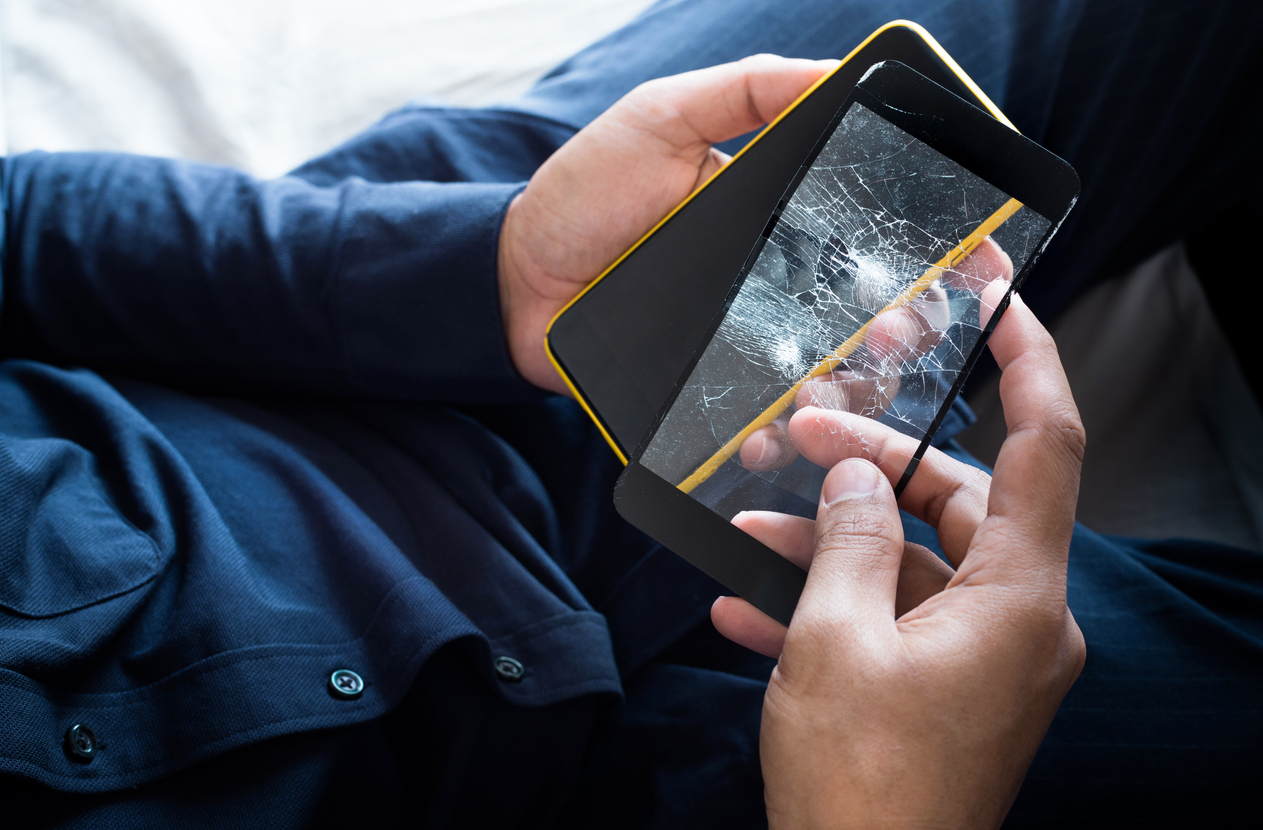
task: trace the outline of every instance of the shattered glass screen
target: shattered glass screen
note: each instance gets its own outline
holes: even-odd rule
[[[921,440],[932,427],[1011,278],[1044,244],[1050,221],[858,103],[851,106],[748,261],[746,274],[719,325],[639,459],[639,463],[729,520],[741,510],[763,509],[814,517],[825,470],[798,454],[787,425],[795,412],[807,406],[850,412],[848,430],[874,421]]]

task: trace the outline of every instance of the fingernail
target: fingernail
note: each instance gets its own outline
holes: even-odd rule
[[[760,438],[761,442],[760,451],[758,456],[754,463],[755,467],[761,467],[765,462],[770,463],[774,460],[770,456],[774,455],[776,448],[772,445],[776,443],[765,436]]]
[[[876,491],[878,484],[878,474],[873,465],[860,459],[850,459],[842,462],[829,473],[824,483],[824,496],[825,504],[830,506],[843,501],[857,501],[867,499]]]

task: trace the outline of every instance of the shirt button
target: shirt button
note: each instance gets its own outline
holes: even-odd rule
[[[494,658],[493,662],[493,666],[497,675],[502,681],[515,683],[520,681],[523,678],[525,671],[523,664],[514,658],[502,655]]]
[[[95,736],[91,729],[82,724],[75,724],[66,731],[65,738],[65,747],[68,754],[72,759],[84,763],[90,762],[95,756],[99,746]]]
[[[328,687],[331,694],[337,699],[355,699],[361,695],[365,687],[365,683],[361,676],[349,669],[340,669],[333,672],[329,678]]]

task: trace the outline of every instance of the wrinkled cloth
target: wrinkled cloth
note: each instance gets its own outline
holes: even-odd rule
[[[718,587],[619,521],[608,503],[617,464],[576,406],[534,392],[513,373],[500,330],[495,279],[496,234],[507,203],[548,153],[640,80],[761,52],[837,57],[886,20],[903,15],[924,24],[1023,131],[1073,162],[1085,182],[1083,199],[1023,294],[1047,316],[1106,274],[1137,261],[1199,221],[1198,205],[1233,191],[1233,164],[1249,158],[1258,136],[1220,129],[1257,48],[1263,15],[1248,4],[751,3],[668,1],[562,65],[514,105],[486,110],[405,107],[348,144],[280,179],[260,182],[226,168],[113,155],[22,155],[5,161],[0,459],[0,626],[0,789],[39,826],[235,826],[388,825],[759,826],[764,823],[756,743],[761,698],[770,663],[719,641],[704,618]],[[1042,745],[1008,823],[1028,827],[1108,816],[1154,824],[1233,814],[1258,779],[1263,722],[1256,691],[1263,672],[1263,559],[1258,552],[1190,540],[1131,541],[1077,529],[1070,555],[1069,603],[1088,640],[1088,663]],[[74,723],[91,725],[101,748],[90,764],[71,760],[61,738]],[[368,681],[361,698],[341,701],[327,691],[329,673],[347,667]],[[494,671],[497,656],[519,659],[526,672],[514,683]],[[935,547],[932,532],[907,518],[909,537]]]

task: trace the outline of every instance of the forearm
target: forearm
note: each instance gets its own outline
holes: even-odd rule
[[[290,175],[317,185],[332,185],[354,176],[370,182],[428,181],[439,182],[513,183],[527,181],[544,161],[575,134],[576,128],[536,115],[504,109],[483,108],[407,106],[393,112],[343,144],[293,170]]]
[[[323,188],[293,177],[263,182],[224,167],[112,154],[29,154],[4,161],[5,224],[3,353],[218,388],[257,388],[465,402],[503,400],[531,393],[512,369],[505,347],[497,293],[495,258],[500,223],[517,186],[508,184],[367,183],[356,178]]]

